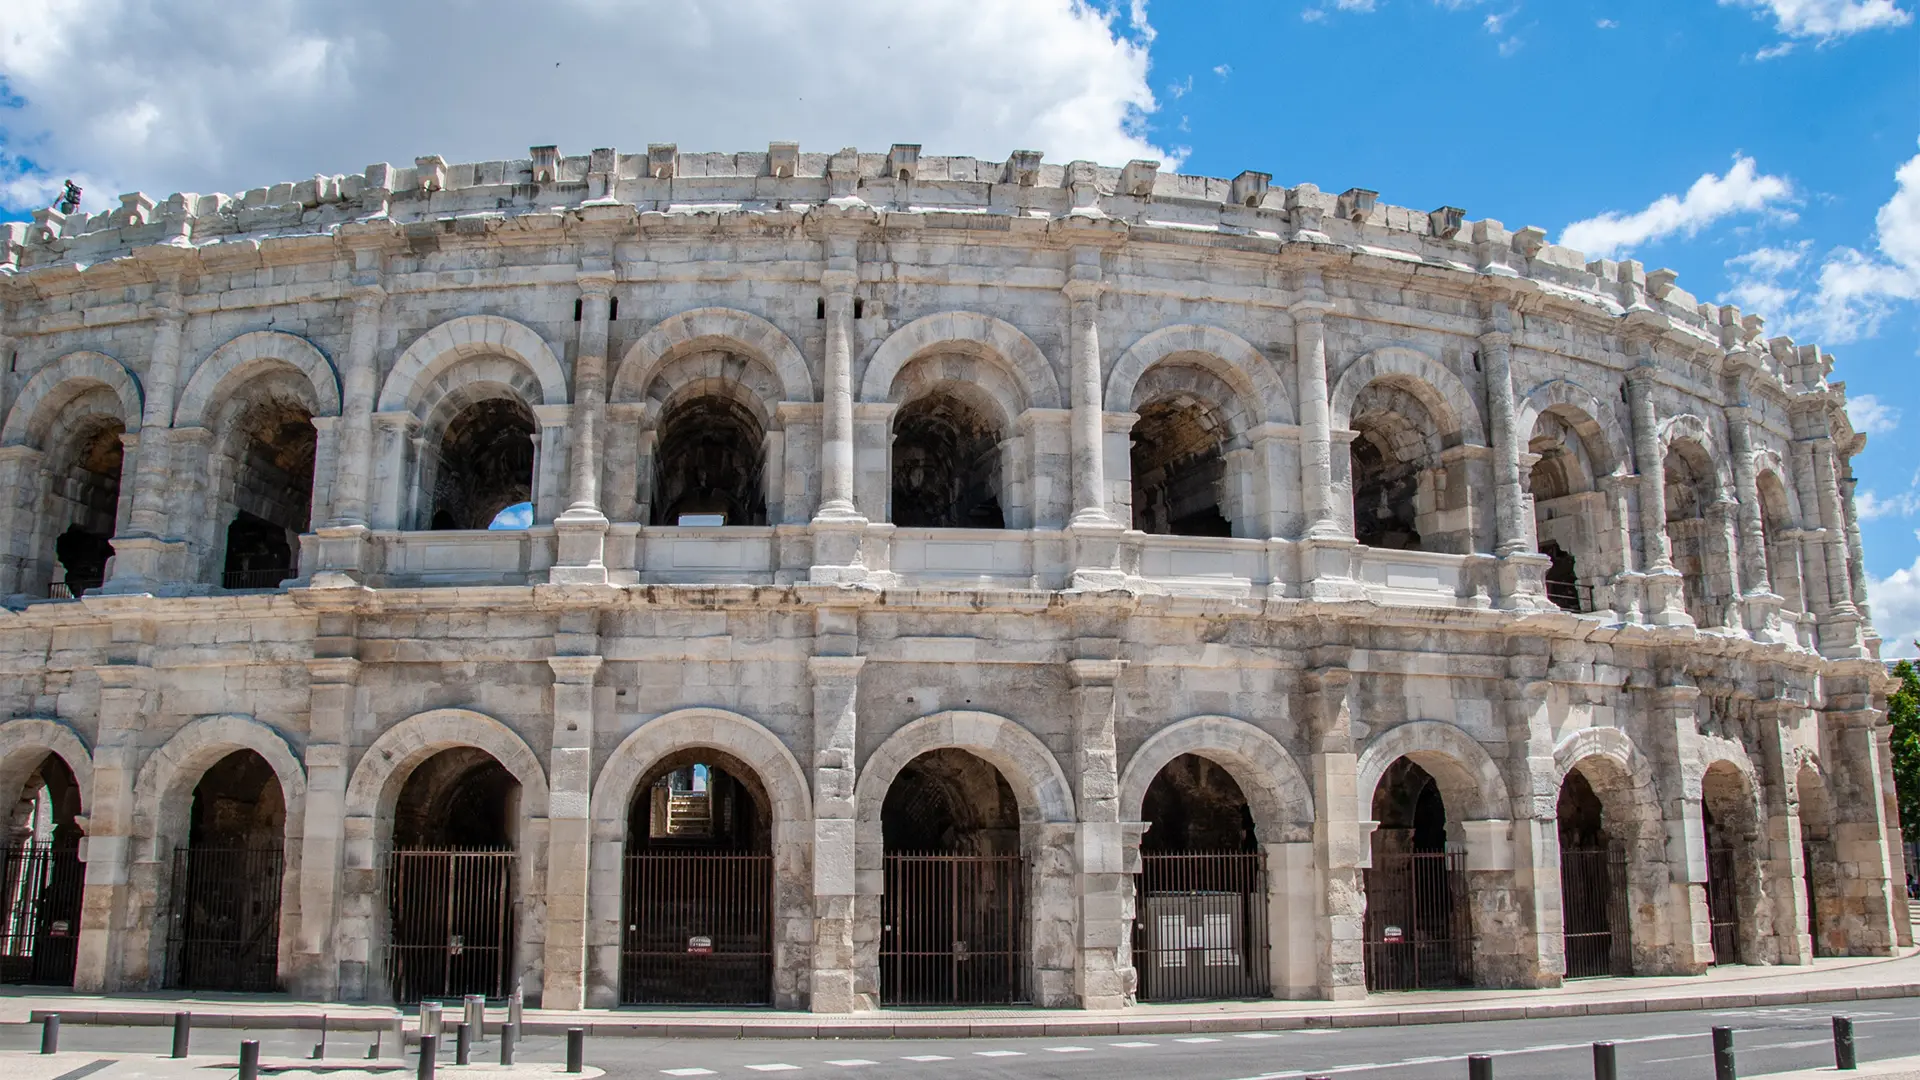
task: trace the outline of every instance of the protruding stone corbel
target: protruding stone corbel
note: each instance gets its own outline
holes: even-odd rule
[[[135,192],[123,194],[119,197],[120,209],[116,216],[119,224],[126,226],[139,226],[147,224],[156,203],[143,192]]]
[[[648,176],[653,179],[673,179],[677,173],[678,154],[676,144],[649,144],[647,149],[648,167]]]
[[[921,148],[920,144],[893,144],[889,151],[887,165],[889,176],[902,183],[911,183],[917,179],[917,164]]]
[[[1122,170],[1120,181],[1120,192],[1133,198],[1148,199],[1152,197],[1160,161],[1138,159],[1129,162]]]
[[[1430,229],[1433,234],[1440,239],[1451,240],[1457,237],[1464,223],[1464,210],[1458,207],[1442,206],[1430,212],[1428,216]]]
[[[1512,238],[1512,248],[1528,260],[1535,259],[1547,244],[1547,231],[1537,226],[1526,226],[1515,232]]]
[[[1328,238],[1322,230],[1322,209],[1316,200],[1321,193],[1317,186],[1310,184],[1301,184],[1287,192],[1285,204],[1293,230],[1293,240],[1308,242],[1327,242]]]
[[[1249,208],[1256,208],[1265,197],[1271,182],[1271,174],[1247,170],[1234,177],[1230,185],[1230,200],[1234,205]]]
[[[1338,197],[1337,209],[1340,216],[1356,224],[1364,224],[1376,207],[1378,192],[1356,187],[1347,190]]]
[[[1006,161],[1003,182],[1012,183],[1022,187],[1032,187],[1037,185],[1043,155],[1042,151],[1026,150],[1015,150]]]
[[[435,154],[416,158],[416,183],[419,190],[430,193],[442,190],[446,187],[446,175],[447,163],[443,156]]]
[[[531,146],[529,151],[532,163],[532,172],[533,182],[537,184],[555,183],[558,178],[558,164],[560,156],[557,145]]]
[[[587,203],[602,203],[615,201],[617,197],[618,175],[618,153],[614,147],[592,149],[589,157]]]
[[[796,176],[799,153],[799,146],[797,142],[770,142],[768,151],[769,175],[775,178],[787,179]]]

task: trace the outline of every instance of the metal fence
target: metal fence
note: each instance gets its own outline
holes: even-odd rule
[[[1465,885],[1465,852],[1423,853],[1375,853],[1372,867],[1364,872],[1367,906],[1363,937],[1367,984],[1369,991],[1406,990],[1464,986],[1471,983],[1472,934]]]
[[[1736,853],[1734,848],[1710,848],[1708,852],[1708,878],[1705,887],[1715,965],[1739,963],[1738,936],[1738,905],[1736,875]]]
[[[1266,865],[1263,853],[1227,853],[1142,853],[1142,872],[1136,877],[1137,913],[1134,926],[1135,966],[1139,974],[1141,1000],[1164,1001],[1265,997],[1270,987]]]
[[[71,986],[77,952],[84,869],[75,846],[56,847],[50,843],[27,842],[0,849],[0,953],[0,983]]]
[[[169,988],[245,992],[271,992],[279,989],[278,966],[283,858],[281,849],[205,848],[182,847],[175,850],[171,886],[173,901],[168,936],[166,984]]]
[[[394,1001],[404,1004],[476,994],[503,1000],[511,987],[515,937],[517,854],[511,851],[440,850],[401,850],[390,852],[385,870],[390,932],[386,953],[386,974]]]
[[[626,855],[624,869],[621,1001],[628,1004],[771,1004],[772,998],[773,922],[773,871],[771,854],[669,853]]]
[[[1607,849],[1561,849],[1561,881],[1564,948],[1568,978],[1581,978],[1631,974],[1628,914],[1625,891],[1625,866]]]
[[[1028,1000],[1024,889],[1025,861],[1019,856],[985,856],[942,854],[889,854],[885,856],[880,996],[886,1004],[975,1004],[1020,1003]]]
[[[277,589],[281,582],[297,575],[297,568],[283,568],[228,570],[223,573],[223,588],[231,590],[266,589]]]

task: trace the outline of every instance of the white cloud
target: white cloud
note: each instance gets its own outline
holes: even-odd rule
[[[1606,18],[1602,18],[1596,21],[1596,27],[1600,29],[1614,29],[1618,27],[1618,22],[1612,19]]]
[[[1707,173],[1694,182],[1683,196],[1663,195],[1643,210],[1631,213],[1611,211],[1567,225],[1559,242],[1598,257],[1612,257],[1621,251],[1677,235],[1688,237],[1731,214],[1765,211],[1789,217],[1778,205],[1792,197],[1794,188],[1786,178],[1758,172],[1754,159],[1736,153],[1733,164],[1724,176]]]
[[[1920,638],[1920,558],[1911,566],[1897,571],[1885,578],[1879,578],[1869,573],[1867,577],[1867,592],[1874,626],[1883,638],[1882,655],[1889,657],[1912,657],[1920,654],[1915,645],[1916,638]]]
[[[754,0],[711,5],[695,0],[551,0],[535,20],[514,0],[471,0],[451,15],[436,6],[365,0],[254,0],[241,18],[224,0],[9,0],[0,31],[0,75],[24,105],[0,111],[0,165],[0,202],[15,207],[44,203],[63,176],[82,178],[94,208],[121,191],[229,191],[437,152],[456,162],[518,156],[530,145],[556,143],[568,154],[608,145],[639,151],[647,142],[676,142],[688,150],[746,150],[790,138],[815,151],[919,141],[929,152],[998,158],[1019,147],[1043,150],[1051,160],[1175,158],[1148,140],[1143,121],[1158,105],[1147,83],[1152,32],[1142,0],[1102,7],[1085,0]]]
[[[1782,41],[1772,46],[1761,48],[1755,52],[1753,59],[1762,62],[1782,57],[1794,51],[1797,43],[1790,41]]]
[[[1849,398],[1847,405],[1847,411],[1855,431],[1870,435],[1890,434],[1898,428],[1901,417],[1901,409],[1880,401],[1876,395],[1862,394]]]
[[[1875,335],[1895,303],[1920,300],[1920,155],[1916,155],[1895,171],[1896,192],[1875,216],[1877,254],[1870,255],[1851,248],[1838,248],[1821,267],[1808,320],[1835,344]]]
[[[1719,0],[1721,5],[1753,9],[1758,17],[1772,16],[1779,33],[1791,37],[1816,39],[1823,42],[1866,31],[1907,25],[1912,19],[1911,12],[1901,9],[1894,0]]]
[[[1866,521],[1892,517],[1912,517],[1920,508],[1920,492],[1911,490],[1883,499],[1870,489],[1862,489],[1855,494],[1855,513],[1858,520]]]
[[[1191,74],[1181,81],[1169,84],[1166,88],[1168,95],[1175,100],[1182,98],[1192,90],[1193,80]]]
[[[1232,67],[1228,64],[1223,63],[1213,67],[1212,70],[1215,75],[1223,80],[1228,78],[1232,72]]]
[[[1365,13],[1373,13],[1376,9],[1376,0],[1336,0],[1336,6],[1338,10]]]

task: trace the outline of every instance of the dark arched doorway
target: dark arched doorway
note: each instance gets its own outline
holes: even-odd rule
[[[624,867],[621,1001],[628,1004],[771,1004],[773,996],[773,878],[770,805],[763,786],[750,768],[722,752],[700,747],[675,753],[657,762],[637,788],[629,811]]]
[[[173,901],[167,933],[167,987],[181,989],[256,992],[277,991],[286,806],[281,785],[269,762],[251,749],[230,753],[205,771],[193,793],[187,846],[175,849],[171,883]]]
[[[1557,805],[1564,948],[1567,978],[1631,975],[1630,917],[1626,903],[1626,847],[1611,841],[1602,801],[1585,775],[1577,767],[1569,772],[1561,787]]]
[[[1759,847],[1760,827],[1752,785],[1736,767],[1723,761],[1710,765],[1702,779],[1702,823],[1706,841],[1707,875],[1704,888],[1715,965],[1762,962],[1758,954],[1762,930],[1757,924],[1762,914]]]
[[[456,747],[439,752],[417,766],[407,778],[395,806],[387,888],[391,938],[388,953],[388,980],[393,999],[402,1003],[477,995],[499,999],[512,990],[518,908],[517,851],[520,791],[518,780],[489,753],[474,747]]]
[[[984,1004],[1028,1001],[1024,863],[1020,854],[1019,809],[1013,792],[996,768],[964,750],[945,748],[919,755],[904,767],[889,786],[882,810],[884,865],[880,995],[885,1004]]]
[[[1247,801],[1235,780],[1217,763],[1191,753],[1174,758],[1155,776],[1143,799],[1142,819],[1151,826],[1141,839],[1142,870],[1136,881],[1135,959],[1141,1001],[1164,1001],[1265,997],[1270,987],[1266,868]]]
[[[48,753],[22,786],[10,816],[6,846],[0,857],[0,983],[70,986],[74,976],[84,873],[78,854],[81,793],[70,769],[58,754]]]
[[[1364,935],[1367,985],[1370,991],[1466,986],[1471,983],[1473,941],[1467,896],[1464,852],[1450,848],[1447,810],[1439,785],[1425,769],[1406,757],[1389,766],[1375,790],[1372,806],[1377,827],[1372,838],[1372,866],[1365,872],[1366,908]]]

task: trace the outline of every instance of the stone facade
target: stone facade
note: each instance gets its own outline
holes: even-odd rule
[[[80,792],[85,888],[75,985],[105,991],[158,985],[177,904],[171,853],[207,829],[194,792],[217,763],[243,749],[270,765],[280,799],[236,806],[284,824],[279,981],[317,998],[382,998],[389,927],[382,872],[395,845],[458,842],[476,828],[517,850],[514,969],[530,1000],[561,1008],[619,1000],[623,856],[639,791],[695,749],[751,787],[774,864],[773,1000],[841,1012],[887,1000],[880,961],[888,791],[928,753],[958,749],[991,766],[1017,809],[979,825],[1026,859],[1026,997],[1038,1004],[1113,1007],[1135,1000],[1134,895],[1154,780],[1182,754],[1209,759],[1236,783],[1267,871],[1271,994],[1304,999],[1363,995],[1366,872],[1377,852],[1423,842],[1416,811],[1382,794],[1388,775],[1428,777],[1444,808],[1446,848],[1463,852],[1477,983],[1538,988],[1564,978],[1558,800],[1571,773],[1591,787],[1624,874],[1634,973],[1697,973],[1717,958],[1708,912],[1709,848],[1731,860],[1741,962],[1804,963],[1815,953],[1886,954],[1910,939],[1877,641],[1869,624],[1849,462],[1862,448],[1827,357],[1632,262],[1590,261],[1528,229],[1241,175],[1230,181],[1076,163],[800,151],[781,143],[760,154],[614,153],[455,164],[433,157],[227,195],[123,196],[117,209],[0,226],[0,594],[0,791],[36,785],[55,754]],[[494,794],[457,814],[408,783],[455,772]],[[484,530],[500,508],[526,501],[531,528]]]

